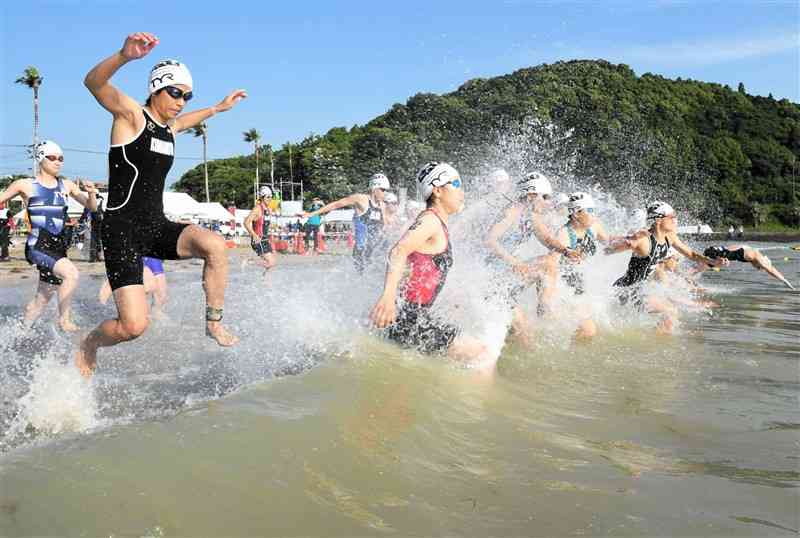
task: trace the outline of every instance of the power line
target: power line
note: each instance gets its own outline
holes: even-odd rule
[[[70,148],[64,147],[63,150],[68,151],[79,153],[94,154],[101,155],[105,156],[108,155],[108,151],[101,151],[84,149],[74,148]],[[31,145],[0,144],[0,147],[21,148],[31,148]],[[174,159],[178,160],[182,160],[203,161],[202,157],[174,157]]]

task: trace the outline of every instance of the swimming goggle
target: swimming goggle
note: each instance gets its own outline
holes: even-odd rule
[[[461,188],[462,184],[461,180],[460,179],[456,179],[447,183],[458,189],[459,188]]]
[[[177,100],[181,98],[186,102],[190,101],[193,96],[193,91],[184,91],[179,88],[172,86],[166,86],[162,89],[167,92],[173,99]]]
[[[50,161],[53,162],[57,161],[64,162],[64,156],[62,155],[57,155],[59,156],[53,155],[46,155],[45,158]]]

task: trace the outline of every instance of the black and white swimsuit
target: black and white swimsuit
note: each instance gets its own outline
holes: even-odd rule
[[[113,290],[126,286],[143,284],[143,256],[171,260],[178,259],[177,244],[179,236],[188,225],[170,222],[164,215],[163,194],[165,180],[174,160],[174,136],[169,126],[160,124],[151,117],[146,110],[142,109],[145,121],[142,129],[132,141],[124,144],[112,145],[109,151],[109,196],[103,226],[103,245],[107,275]]]
[[[647,281],[654,271],[657,264],[667,258],[670,246],[669,240],[665,238],[665,243],[659,244],[653,234],[650,234],[650,247],[649,254],[643,257],[632,255],[626,272],[624,275],[614,282],[614,287],[623,288],[618,294],[620,303],[625,304],[631,301],[638,307],[642,308],[644,299],[641,290],[643,283]]]

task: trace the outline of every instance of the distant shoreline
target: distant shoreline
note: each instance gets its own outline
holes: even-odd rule
[[[702,234],[698,235],[690,234],[682,234],[683,236],[694,239],[711,241],[716,242],[737,242],[737,243],[758,241],[759,242],[778,242],[783,243],[800,242],[800,231],[794,232],[762,232],[746,231],[740,236],[734,233],[734,237],[730,238],[726,232],[717,232],[710,234]]]

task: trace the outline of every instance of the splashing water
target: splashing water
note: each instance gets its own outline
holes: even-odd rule
[[[99,351],[99,373],[90,385],[78,378],[71,360],[73,345],[63,337],[49,338],[38,329],[32,333],[13,321],[0,322],[0,338],[4,359],[2,381],[7,393],[0,414],[1,449],[7,450],[38,436],[54,436],[91,429],[110,421],[147,420],[172,415],[200,401],[217,398],[275,376],[300,373],[327,359],[375,352],[375,335],[367,328],[366,315],[382,289],[386,249],[375,256],[376,263],[362,276],[355,275],[349,256],[329,257],[323,263],[277,268],[265,277],[259,268],[232,263],[226,306],[226,320],[242,339],[237,347],[224,351],[202,337],[202,292],[199,275],[182,272],[168,274],[171,298],[166,318],[155,323],[144,336],[134,342]],[[466,211],[451,218],[450,227],[456,263],[434,308],[450,322],[461,326],[466,334],[480,339],[494,356],[502,354],[511,321],[510,309],[492,295],[497,276],[486,264],[485,235],[514,194],[500,192],[481,178],[469,181]],[[557,192],[583,190],[592,193],[597,202],[596,215],[611,234],[624,234],[634,227],[629,210],[609,193],[596,188],[597,178],[580,178],[575,172],[577,159],[570,147],[572,133],[541,122],[528,121],[496,135],[496,142],[482,153],[465,154],[470,169],[486,171],[503,166],[516,175],[536,167],[549,173]],[[540,343],[564,349],[572,345],[572,336],[579,319],[573,312],[587,306],[603,331],[651,330],[652,318],[618,308],[610,283],[623,274],[629,255],[606,256],[599,254],[584,264],[587,293],[578,299],[560,280],[555,316],[534,322]],[[74,308],[86,329],[112,314],[112,308],[96,305],[93,285],[83,282]],[[521,246],[515,255],[528,259],[547,252],[534,238]],[[521,296],[521,305],[530,312],[536,312],[536,293],[532,287]],[[635,186],[646,178],[636,177],[627,171],[630,188],[626,200],[646,191]],[[551,220],[554,227],[562,226],[567,219],[562,215]],[[389,235],[387,247],[400,236],[399,228]],[[43,350],[31,361],[30,349]],[[647,198],[641,197],[636,205],[643,206]],[[389,343],[385,349],[400,352]]]

